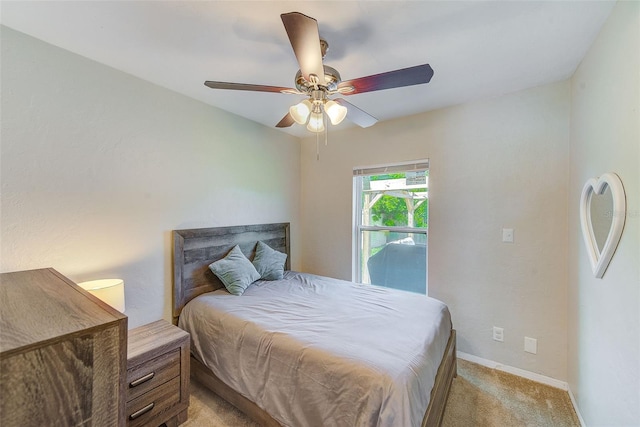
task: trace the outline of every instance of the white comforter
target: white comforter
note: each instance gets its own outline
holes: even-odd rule
[[[241,296],[231,295],[223,289],[197,297],[184,307],[178,325],[191,334],[191,351],[221,380],[262,408],[283,425],[292,427],[333,426],[339,427],[372,426],[404,427],[419,426],[427,408],[437,369],[444,353],[451,328],[451,321],[447,307],[440,301],[418,294],[368,285],[360,285],[329,278],[287,271],[282,281],[257,281]]]

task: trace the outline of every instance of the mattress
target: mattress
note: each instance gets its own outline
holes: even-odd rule
[[[287,271],[282,281],[256,281],[240,296],[234,296],[222,289],[196,297],[185,306],[179,319],[179,327],[191,333],[191,352],[222,381],[263,409],[284,426],[296,427],[307,426],[419,426],[428,405],[437,370],[443,356],[452,326],[449,311],[444,303],[420,294],[370,285],[363,285],[309,274]]]

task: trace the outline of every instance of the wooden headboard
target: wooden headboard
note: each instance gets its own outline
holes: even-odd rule
[[[173,321],[175,325],[184,305],[198,295],[221,288],[224,284],[207,268],[211,263],[223,258],[235,245],[239,245],[242,251],[248,259],[252,260],[255,253],[255,247],[258,241],[262,241],[274,249],[287,254],[285,270],[290,270],[290,223],[276,223],[272,224],[263,224],[195,229],[173,230],[173,270],[174,274],[173,287]]]

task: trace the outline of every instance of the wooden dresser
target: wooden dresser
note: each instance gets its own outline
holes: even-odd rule
[[[127,317],[82,289],[52,268],[0,274],[0,424],[4,427],[25,426],[124,426],[127,323]]]

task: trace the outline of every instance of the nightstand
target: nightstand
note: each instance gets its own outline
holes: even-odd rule
[[[161,320],[128,331],[126,398],[126,427],[146,426],[155,427],[165,424],[169,427],[175,427],[186,420],[189,401],[189,369],[190,337],[188,333],[165,321]]]

